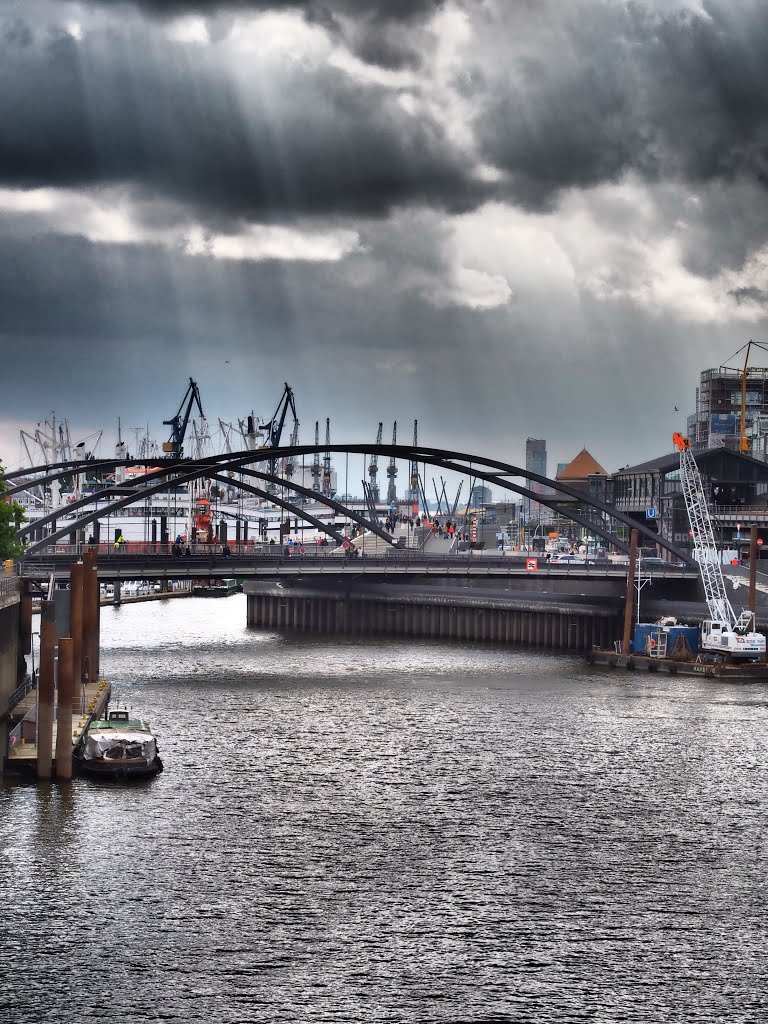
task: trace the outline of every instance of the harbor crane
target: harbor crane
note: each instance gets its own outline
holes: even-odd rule
[[[320,455],[319,450],[316,450],[313,456],[313,462],[311,466],[312,486],[313,491],[319,493],[321,490],[321,480],[322,470],[320,460]],[[314,441],[316,449],[319,447],[319,421],[315,422],[315,436]]]
[[[672,438],[680,453],[680,477],[694,545],[694,557],[697,561],[710,617],[702,622],[702,649],[719,652],[732,658],[755,659],[765,655],[766,645],[765,636],[756,632],[754,611],[743,609],[737,617],[727,595],[718,552],[701,476],[688,439],[675,432]]]
[[[368,473],[369,481],[368,486],[372,502],[375,504],[379,502],[380,496],[378,481],[378,454],[372,454],[368,468]],[[381,445],[382,441],[383,423],[379,421],[376,442],[377,446]]]
[[[419,473],[418,462],[415,455],[410,462],[410,488],[409,499],[412,505],[418,506],[419,500]],[[414,419],[413,443],[414,453],[418,445],[418,420]]]
[[[171,438],[162,445],[163,453],[170,456],[181,457],[183,453],[183,444],[193,406],[196,402],[201,418],[206,419],[203,411],[198,386],[190,376],[188,387],[177,412],[173,418],[162,423],[172,427]]]
[[[326,450],[323,456],[323,465],[322,492],[325,497],[333,497],[335,492],[332,487],[331,478],[331,453],[329,449],[331,444],[330,435],[330,421],[328,417],[326,420],[326,427],[325,438]]]
[[[296,468],[296,456],[292,454],[286,458],[284,465],[284,474],[289,481],[292,481]],[[291,448],[295,448],[298,443],[299,420],[294,416],[294,423],[289,442]],[[301,484],[304,485],[303,479]]]
[[[393,455],[390,460],[387,470],[388,481],[387,500],[390,509],[394,508],[397,502],[396,483],[396,478],[398,471],[394,455]],[[397,422],[395,421],[393,427],[393,438],[392,442],[393,446],[397,444]]]
[[[265,432],[267,437],[266,447],[275,448],[279,447],[288,410],[290,409],[293,414],[295,429],[298,425],[298,421],[293,392],[287,381],[277,407],[270,421],[259,425],[259,429]],[[270,472],[274,473],[274,468],[270,468]]]
[[[259,429],[266,434],[266,442],[264,448],[279,448],[289,408],[293,414],[294,424],[292,435],[298,432],[298,420],[293,393],[289,385],[285,381],[284,389],[275,411],[270,421],[259,425]],[[269,473],[273,476],[277,476],[277,459],[269,459]],[[271,491],[276,485],[270,484],[267,489]]]

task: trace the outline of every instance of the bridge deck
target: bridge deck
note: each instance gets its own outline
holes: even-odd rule
[[[330,554],[283,555],[251,554],[226,556],[210,553],[178,557],[172,555],[132,552],[100,556],[97,569],[100,580],[199,578],[213,577],[338,576],[484,576],[497,577],[543,575],[559,578],[626,578],[627,565],[604,562],[574,563],[550,563],[538,558],[536,569],[531,569],[527,561],[533,556],[517,555],[512,557],[486,553],[429,554],[406,549],[382,555],[350,557]],[[67,577],[73,556],[69,552],[26,558],[20,568],[26,578]],[[671,565],[643,568],[642,575],[650,578],[695,579],[699,575],[694,568]]]

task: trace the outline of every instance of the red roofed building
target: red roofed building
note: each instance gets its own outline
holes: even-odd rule
[[[609,478],[609,474],[584,447],[575,458],[556,474],[556,479],[599,500],[605,500],[606,488],[606,482]]]

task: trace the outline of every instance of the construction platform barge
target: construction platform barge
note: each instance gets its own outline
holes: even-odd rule
[[[729,662],[710,660],[704,654],[687,661],[634,653],[624,654],[594,647],[586,653],[586,660],[589,665],[625,670],[686,676],[695,676],[733,682],[768,682],[768,663],[761,661]]]

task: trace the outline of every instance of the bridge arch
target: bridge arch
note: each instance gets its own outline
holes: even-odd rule
[[[292,481],[247,469],[251,465],[285,458],[322,453],[353,454],[386,456],[445,469],[494,484],[538,503],[569,519],[624,551],[628,551],[628,544],[609,527],[611,519],[637,531],[651,542],[664,548],[681,561],[692,565],[690,556],[672,542],[611,506],[566,484],[505,462],[467,453],[421,446],[382,444],[310,444],[279,448],[267,448],[222,454],[198,460],[170,460],[151,472],[133,480],[130,488],[118,485],[70,504],[22,528],[18,536],[23,539],[35,528],[60,518],[63,512],[72,512],[101,498],[120,494],[124,496],[77,523],[78,527],[168,487],[171,480],[178,484],[233,471],[253,474],[294,492],[300,491]],[[7,479],[14,479],[23,474],[40,473],[38,478],[22,485],[27,488],[45,483],[59,475],[96,468],[145,465],[147,459],[60,463],[50,467],[42,466],[6,474]],[[33,551],[72,531],[71,524],[32,546]],[[541,484],[556,491],[554,495],[541,494],[520,483],[518,479]],[[569,499],[600,515],[599,522],[587,517],[569,505]],[[375,524],[357,514],[361,523],[375,532],[380,532]],[[331,501],[316,491],[302,490],[317,500]],[[339,510],[354,519],[353,510],[338,502]]]

